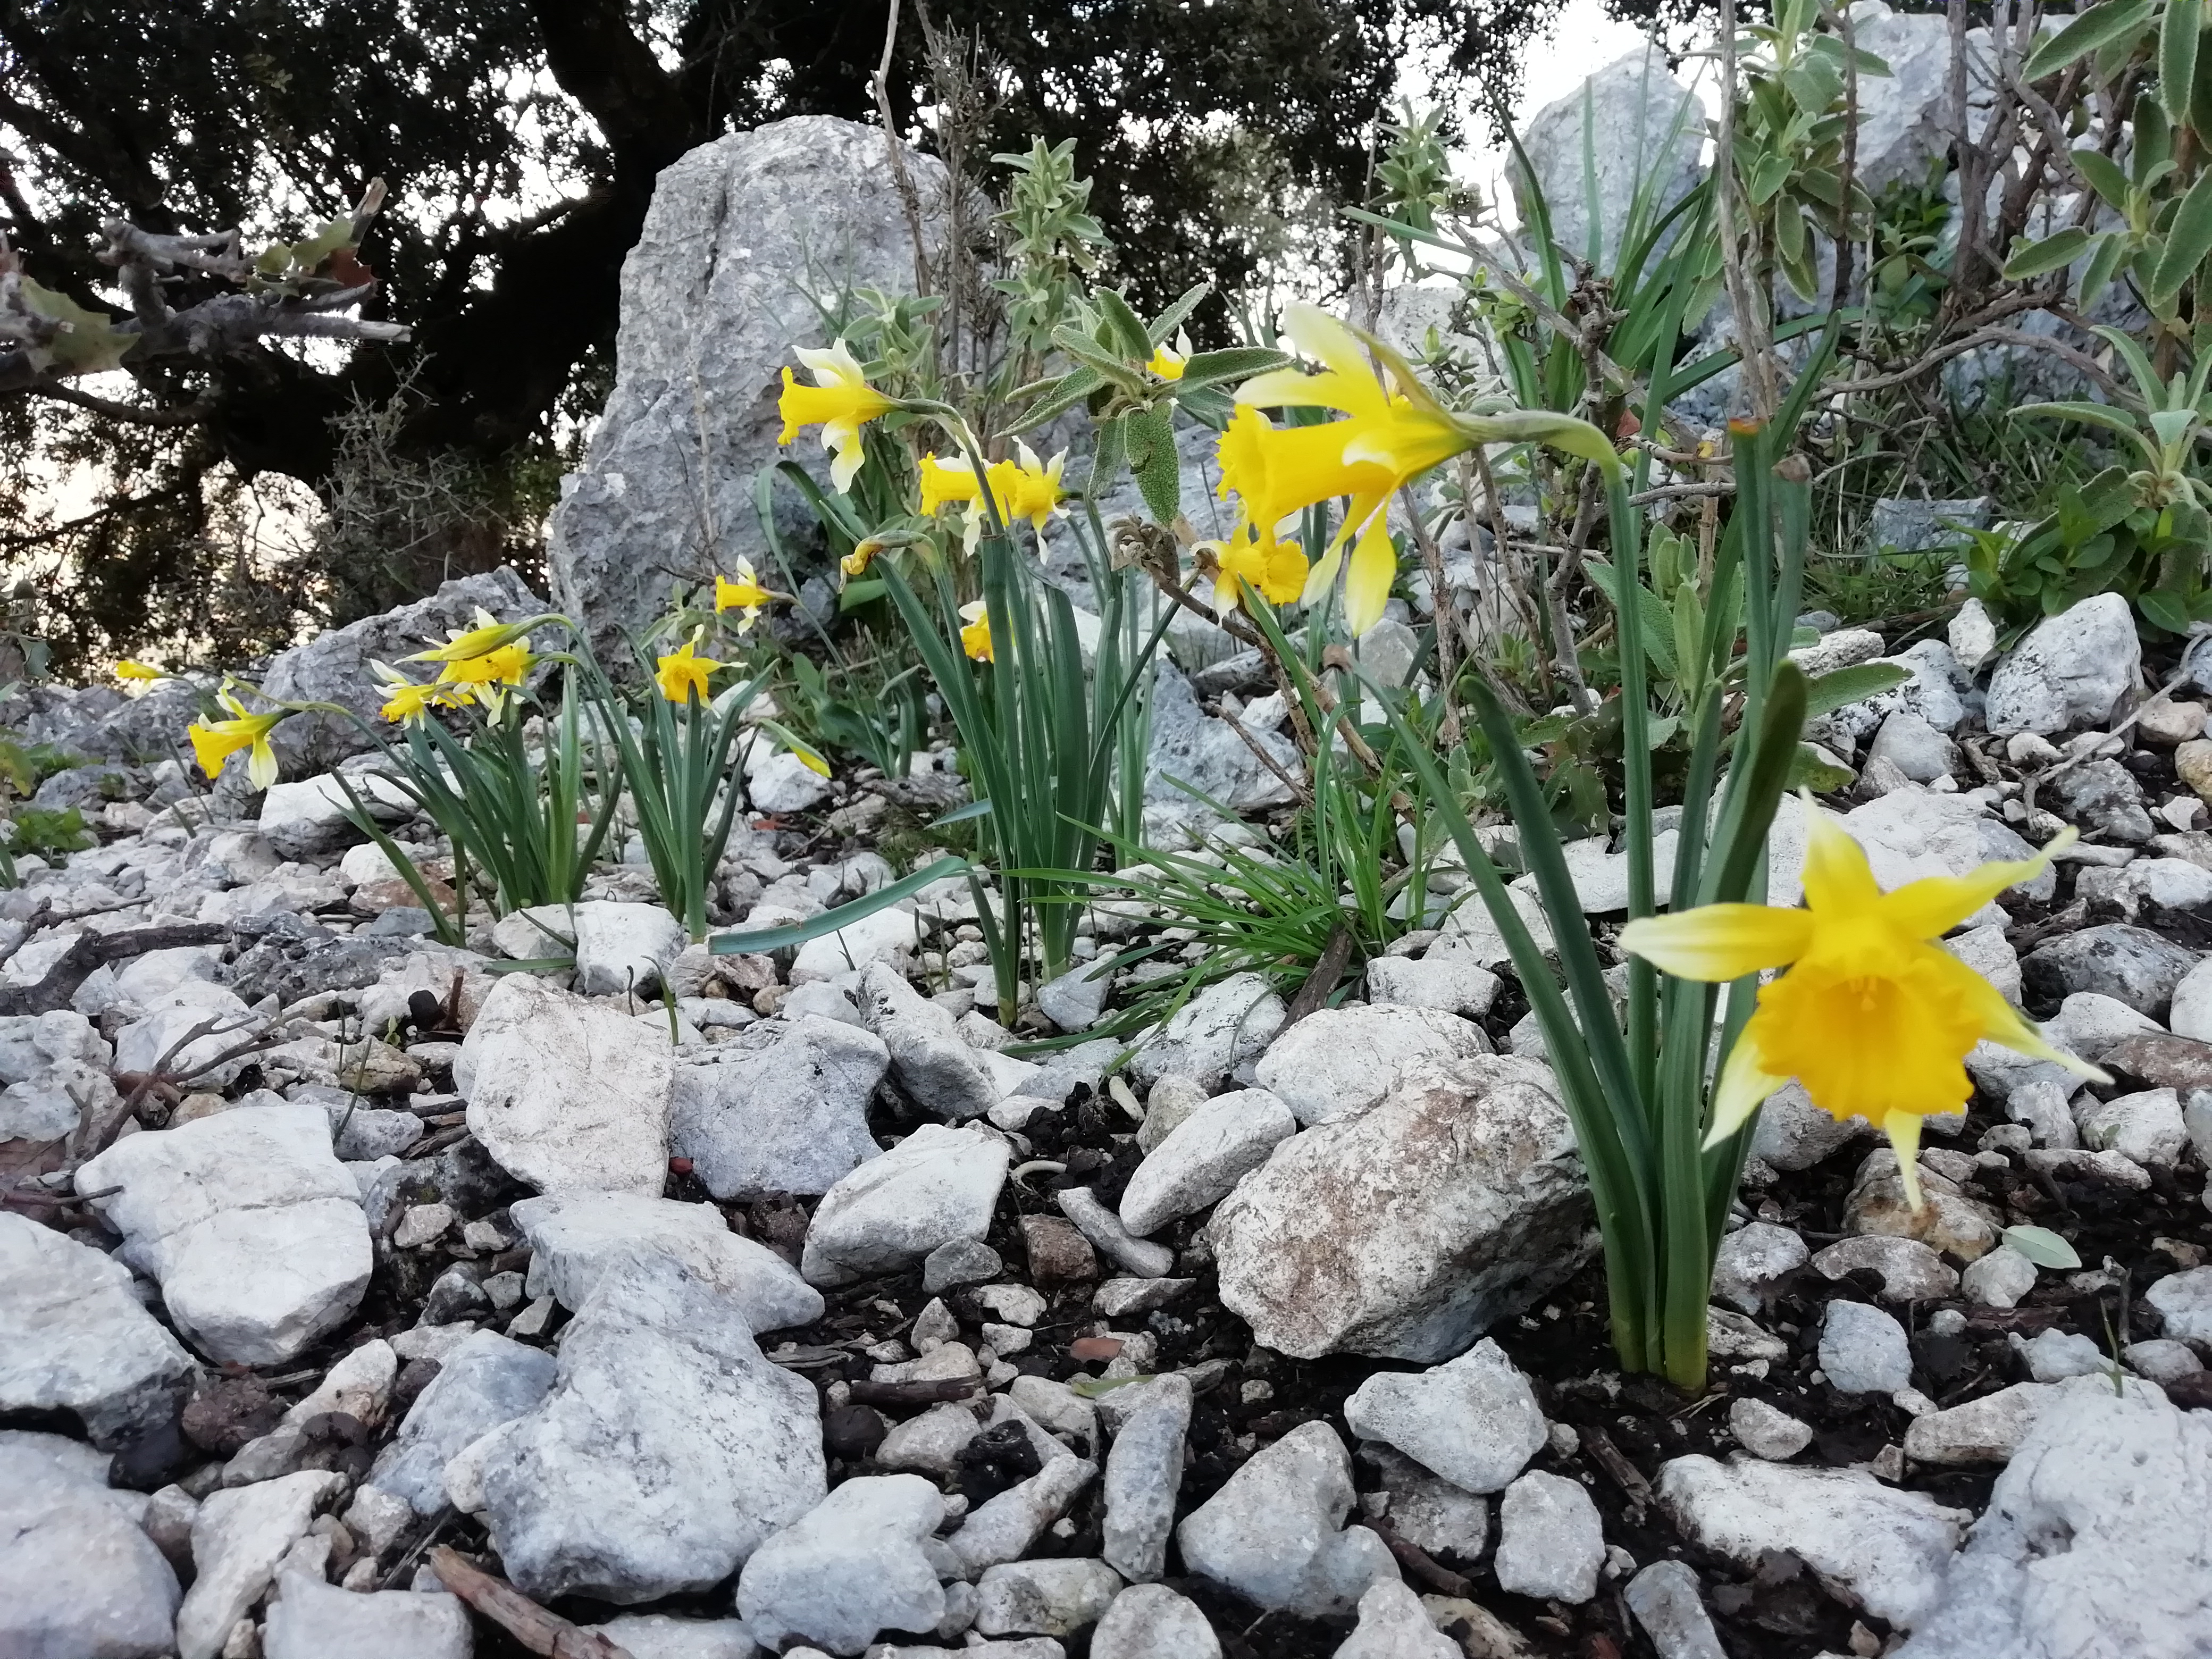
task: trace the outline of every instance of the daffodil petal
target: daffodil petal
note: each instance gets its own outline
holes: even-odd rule
[[[279,763],[265,735],[256,739],[250,747],[248,763],[248,778],[256,789],[265,791],[276,784],[279,776]]]
[[[1783,1086],[1789,1079],[1765,1071],[1756,1042],[1747,1034],[1741,1035],[1722,1068],[1713,1092],[1710,1127],[1703,1145],[1709,1151],[1735,1133],[1764,1100]]]
[[[1338,319],[1319,307],[1298,301],[1285,308],[1284,331],[1301,354],[1322,363],[1340,380],[1366,382],[1374,388],[1367,401],[1378,404],[1382,401],[1382,392],[1358,339]]]
[[[1808,794],[1801,798],[1807,835],[1802,883],[1808,903],[1833,918],[1851,915],[1875,904],[1882,897],[1863,851],[1857,843],[1812,802]]]
[[[1343,557],[1342,542],[1334,541],[1309,572],[1301,594],[1301,604],[1309,606],[1318,604],[1326,598],[1334,581]]]
[[[1884,918],[1917,938],[1936,939],[1984,907],[2007,889],[2037,878],[2053,859],[2074,842],[2079,833],[2069,825],[2039,853],[2024,860],[1988,862],[1962,877],[1932,877],[1912,882],[1883,896],[1878,903]]]
[[[1673,916],[1641,918],[1629,923],[1620,938],[1620,947],[1680,978],[1721,983],[1794,962],[1809,948],[1814,937],[1814,918],[1806,910],[1751,904],[1706,904]]]
[[[1346,588],[1346,628],[1355,639],[1364,634],[1382,619],[1397,568],[1397,555],[1383,519],[1378,514],[1358,539],[1351,558]]]
[[[1946,972],[1975,1015],[1978,1016],[1987,1039],[2031,1058],[2057,1064],[2088,1082],[2108,1084],[2112,1079],[2100,1068],[2053,1045],[2033,1024],[2020,1013],[1990,981],[1960,962],[1954,973]]]
[[[1925,1206],[1917,1167],[1917,1155],[1922,1132],[1923,1119],[1918,1114],[1893,1109],[1883,1120],[1882,1127],[1894,1151],[1904,1189],[1910,1207],[1917,1215]]]

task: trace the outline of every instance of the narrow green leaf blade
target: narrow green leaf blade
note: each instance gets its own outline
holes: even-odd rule
[[[2200,176],[2179,205],[2166,239],[2166,246],[2152,276],[2149,297],[2154,303],[2172,300],[2197,271],[2212,248],[2212,171]]]
[[[2057,72],[2081,58],[2139,30],[2152,16],[2156,0],[2107,0],[2105,3],[2081,13],[2058,33],[2040,43],[2030,55],[2023,73],[2030,82]]]
[[[2166,0],[2160,29],[2159,96],[2162,106],[2176,127],[2189,124],[2190,103],[2203,21],[2202,0]]]

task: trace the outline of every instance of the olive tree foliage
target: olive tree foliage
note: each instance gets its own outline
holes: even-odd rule
[[[134,315],[105,226],[180,251],[235,228],[244,251],[300,241],[350,213],[379,177],[390,193],[350,253],[377,281],[349,315],[405,328],[407,339],[259,332],[216,352],[129,352],[100,375],[0,377],[0,566],[35,583],[58,665],[153,644],[238,656],[392,602],[443,575],[528,552],[570,445],[610,383],[622,259],[636,239],[659,170],[719,134],[800,112],[877,118],[872,79],[884,48],[884,9],[831,0],[208,0],[188,5],[0,0],[0,230],[25,281],[118,328]],[[1150,306],[1203,276],[1231,293],[1269,257],[1268,218],[1363,194],[1375,122],[1409,52],[1442,52],[1467,78],[1470,100],[1509,92],[1516,49],[1558,0],[1118,0],[1037,9],[996,0],[911,1],[886,80],[895,121],[927,145],[933,106],[925,38],[966,42],[992,61],[991,148],[1073,137],[1120,263],[1108,274]],[[325,506],[381,502],[396,518],[359,520],[276,562],[253,550],[247,486],[274,475],[296,481]],[[188,258],[161,274],[160,294],[179,313],[240,289]],[[458,520],[445,536],[422,517],[434,499]],[[365,564],[362,547],[404,546]]]

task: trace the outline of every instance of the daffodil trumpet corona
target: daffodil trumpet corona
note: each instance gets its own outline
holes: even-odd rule
[[[1760,1103],[1794,1078],[1815,1105],[1841,1121],[1862,1116],[1888,1135],[1911,1208],[1923,1207],[1916,1162],[1923,1118],[1962,1109],[1973,1091],[1963,1060],[1984,1039],[2102,1083],[2105,1074],[2049,1042],[1989,981],[1936,942],[2009,887],[2033,879],[2075,837],[2069,828],[2030,860],[1985,863],[1965,876],[1923,878],[1885,894],[1876,884],[1864,852],[1806,797],[1801,804],[1807,830],[1803,908],[1725,902],[1629,923],[1620,946],[1680,979],[1725,982],[1776,969],[1717,1075],[1703,1145],[1709,1151],[1738,1133]]]

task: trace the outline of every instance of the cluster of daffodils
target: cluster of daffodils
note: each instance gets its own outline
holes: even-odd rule
[[[1457,416],[1440,404],[1396,354],[1309,305],[1292,305],[1285,314],[1285,334],[1316,371],[1290,368],[1259,374],[1237,390],[1236,412],[1218,447],[1221,498],[1237,501],[1237,526],[1226,540],[1200,544],[1219,612],[1240,606],[1246,585],[1273,605],[1319,602],[1343,575],[1346,623],[1356,636],[1380,621],[1398,565],[1385,512],[1391,495],[1423,473],[1483,442],[1541,439],[1613,468],[1619,462],[1594,428],[1538,410],[1492,417]],[[974,461],[927,453],[921,461],[921,513],[927,517],[951,505],[967,507],[965,537],[971,550],[985,526],[991,501],[1007,521],[1027,519],[1039,532],[1060,507],[1064,454],[1045,463],[1023,445],[1013,459],[990,463],[979,476]],[[819,426],[836,487],[846,491],[862,463],[861,428],[902,405],[866,385],[864,370],[842,343],[799,353],[817,382],[808,387],[784,371],[782,442],[792,442],[804,426]],[[1337,528],[1317,561],[1278,532],[1287,517],[1338,499],[1347,502]],[[1187,338],[1159,345],[1145,368],[1164,382],[1181,379],[1190,353]],[[844,562],[848,574],[859,574],[879,547],[866,541]],[[1278,425],[1267,410],[1323,410],[1322,417]]]
[[[943,459],[933,453],[926,454],[921,461],[921,512],[927,518],[949,505],[966,505],[964,542],[971,552],[986,528],[985,491],[1007,523],[1026,520],[1041,537],[1051,518],[1059,514],[1066,493],[1061,483],[1066,452],[1054,455],[1049,462],[1041,461],[1026,443],[1017,443],[1017,459],[988,464],[980,482],[973,464],[964,458]]]
[[[1218,447],[1221,496],[1237,495],[1239,511],[1233,535],[1217,551],[1217,607],[1225,610],[1237,599],[1240,576],[1272,603],[1321,599],[1335,580],[1350,544],[1345,591],[1346,625],[1357,636],[1380,621],[1396,570],[1396,554],[1387,527],[1386,503],[1397,490],[1419,475],[1471,447],[1480,435],[1445,409],[1393,357],[1385,356],[1390,385],[1376,375],[1358,337],[1310,305],[1294,305],[1285,313],[1285,332],[1301,355],[1320,363],[1319,373],[1280,369],[1247,380],[1236,394],[1237,410]],[[1289,515],[1340,497],[1350,503],[1322,557],[1309,568],[1300,547],[1277,540],[1278,526]],[[1346,417],[1278,427],[1262,410],[1270,408],[1326,409]]]
[[[1924,878],[1885,894],[1877,887],[1863,851],[1805,799],[1808,846],[1802,878],[1806,908],[1714,903],[1674,916],[1637,919],[1622,932],[1620,945],[1679,978],[1722,983],[1776,968],[1788,970],[1765,984],[1716,1085],[1706,1146],[1734,1135],[1759,1103],[1794,1077],[1814,1103],[1841,1122],[1860,1115],[1883,1129],[1894,1148],[1911,1206],[1923,1207],[1915,1163],[1923,1117],[1960,1109],[1973,1092],[1964,1057],[1984,1038],[2100,1083],[2108,1078],[2046,1042],[1989,981],[1934,942],[2009,887],[2034,878],[2075,836],[2069,828],[2032,860],[1988,863],[1963,877]]]

